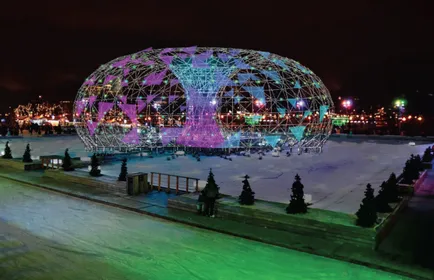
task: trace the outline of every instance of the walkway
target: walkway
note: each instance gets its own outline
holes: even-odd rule
[[[434,171],[429,169],[427,178],[424,181],[418,190],[417,189],[416,195],[421,196],[433,196],[434,198]]]
[[[12,181],[0,179],[0,279],[20,279],[147,279],[151,280],[166,279],[193,280],[236,279],[292,279],[297,280],[340,279],[409,279],[403,277],[352,264],[277,247],[170,222],[65,196],[20,184]]]
[[[429,170],[428,175],[421,187],[409,203],[409,207],[402,215],[386,240],[381,244],[380,249],[387,252],[391,257],[401,259],[406,262],[412,262],[434,271],[434,182],[434,170]]]

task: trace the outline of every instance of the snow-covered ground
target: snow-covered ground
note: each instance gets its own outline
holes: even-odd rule
[[[305,193],[312,196],[313,207],[349,213],[354,213],[359,207],[367,183],[371,183],[375,190],[393,171],[399,176],[405,162],[411,154],[422,154],[428,144],[410,146],[406,143],[389,142],[381,141],[377,143],[352,140],[347,142],[341,141],[328,141],[322,154],[311,154],[293,155],[288,158],[282,153],[282,157],[272,157],[270,152],[260,161],[255,153],[251,158],[232,156],[233,162],[217,157],[202,157],[200,163],[191,157],[179,157],[175,160],[167,161],[165,156],[150,158],[131,157],[128,164],[128,172],[159,172],[198,178],[205,181],[211,167],[222,193],[237,196],[241,193],[243,176],[249,174],[251,186],[256,193],[256,198],[261,199],[286,203],[290,196],[290,188],[297,173],[301,176],[305,189]],[[22,156],[26,143],[30,142],[34,155],[63,154],[65,148],[69,148],[73,156],[89,156],[78,137],[56,137],[54,138],[28,138],[11,140],[13,156]],[[117,176],[120,170],[120,162],[115,162],[102,166],[102,174]],[[0,149],[3,150],[1,143]]]
[[[89,153],[84,150],[84,146],[82,142],[79,137],[74,135],[75,136],[45,137],[35,137],[13,138],[6,138],[0,137],[0,151],[3,151],[5,143],[8,141],[11,148],[13,157],[22,157],[26,146],[29,142],[32,151],[31,153],[33,157],[44,155],[63,155],[66,148],[70,148],[69,149],[71,156],[83,157],[87,157]]]
[[[146,279],[150,280],[167,279],[191,280],[198,279],[259,279],[282,279],[305,280],[332,279],[336,280],[349,279],[407,279],[402,277],[356,265],[285,249],[230,236],[173,223],[57,194],[26,186],[7,180],[0,180],[0,279],[62,279],[66,280],[109,279]]]

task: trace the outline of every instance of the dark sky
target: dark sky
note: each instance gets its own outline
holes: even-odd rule
[[[0,102],[0,111],[6,106],[26,101],[40,94],[50,100],[73,99],[77,90],[85,78],[101,64],[119,56],[139,51],[147,47],[218,46],[264,50],[298,60],[320,76],[333,95],[357,95],[366,103],[390,103],[395,96],[405,95],[409,101],[410,107],[420,107],[424,111],[434,107],[434,81],[434,9],[429,5],[432,0],[388,1],[229,1],[224,0],[180,1],[111,1],[107,0],[94,4],[89,1],[7,1],[1,4],[0,21],[0,94],[4,102]]]

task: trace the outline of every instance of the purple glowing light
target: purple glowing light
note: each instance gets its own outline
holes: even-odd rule
[[[146,103],[149,104],[155,99],[156,95],[148,95],[146,98]]]
[[[217,86],[217,87],[230,86],[235,86],[234,82],[225,74],[220,71],[217,71],[215,74],[215,78]]]
[[[90,86],[94,85],[96,78],[95,76],[91,76],[93,77],[91,78],[86,81],[85,81],[84,85]]]
[[[167,70],[162,70],[164,71],[157,73],[159,72],[153,73],[152,73],[145,78],[146,84],[149,85],[160,85],[167,72]]]
[[[127,64],[128,63],[132,60],[131,59],[130,57],[127,57],[125,58],[120,61],[113,63],[113,67],[125,67]]]
[[[173,48],[165,48],[163,51],[162,50],[160,54],[163,54],[173,51]]]
[[[116,76],[112,75],[108,75],[105,79],[103,83],[103,85],[106,85],[110,83],[117,78]]]
[[[194,58],[193,56],[192,63],[193,67],[198,68],[208,68],[209,66],[209,65],[206,61],[210,58],[213,53],[213,52],[209,50],[205,52],[197,55]]]
[[[103,119],[105,114],[113,107],[114,103],[112,102],[99,102],[98,105],[98,120],[102,120]]]
[[[235,59],[235,64],[238,69],[250,69],[250,66],[247,64],[241,59]]]
[[[119,96],[118,99],[124,103],[126,104],[127,102],[127,96],[123,95],[124,96]]]
[[[174,58],[173,56],[160,56],[160,59],[168,66],[170,65]]]
[[[120,104],[118,105],[122,110],[129,118],[133,124],[137,124],[137,119],[136,104]]]
[[[139,144],[139,136],[137,130],[137,128],[133,126],[130,132],[123,137],[122,142],[128,144]]]
[[[207,148],[219,147],[224,142],[224,138],[219,128],[212,115],[208,115],[208,117],[203,119],[199,121],[195,120],[189,120],[186,122],[182,132],[177,139],[177,143],[181,145],[188,146]]]
[[[155,62],[150,60],[147,61],[142,63],[144,66],[150,66],[155,64]]]
[[[215,106],[211,105],[209,97],[203,95],[194,89],[187,90],[189,98],[187,100],[188,113],[189,118],[187,120],[181,133],[177,139],[177,143],[181,145],[199,147],[207,148],[218,147],[224,142],[224,138],[214,117],[216,110]]]
[[[137,112],[139,113],[145,108],[147,104],[141,99],[137,99]]]
[[[192,47],[187,47],[182,49],[182,51],[187,53],[190,54],[190,55],[195,53],[197,47],[195,46],[190,46]]]
[[[233,56],[235,56],[239,54],[240,52],[240,50],[238,49],[231,49],[229,53]]]
[[[178,95],[169,95],[168,98],[169,104],[173,102],[173,101],[179,97]]]
[[[85,100],[80,100],[82,101],[75,101],[76,115],[77,117],[81,116],[82,112],[83,112],[86,105],[87,104],[83,101]]]
[[[87,126],[90,136],[93,136],[95,133],[96,127],[97,129],[98,123],[96,122],[88,121],[87,124]]]
[[[218,57],[224,62],[228,61],[229,59],[228,55],[223,53],[218,54]]]
[[[131,61],[130,62],[134,64],[141,64],[144,62],[140,59],[142,58],[138,58],[136,59],[131,59]]]
[[[89,108],[91,108],[95,101],[96,101],[97,97],[98,96],[90,96],[88,100],[88,101]]]
[[[182,132],[182,128],[175,128],[171,127],[167,128],[165,127],[160,129],[162,137],[162,144],[165,145],[169,144],[172,140],[176,139]]]

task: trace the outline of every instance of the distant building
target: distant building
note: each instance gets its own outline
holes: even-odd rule
[[[72,101],[60,101],[59,103],[51,104],[43,100],[41,95],[39,98],[25,105],[20,105],[14,109],[14,115],[16,120],[19,124],[28,123],[36,123],[40,124],[49,123],[53,125],[69,123],[72,117]]]
[[[70,115],[72,114],[73,109],[73,105],[72,101],[61,101],[59,102],[61,109],[62,107],[63,113]]]

